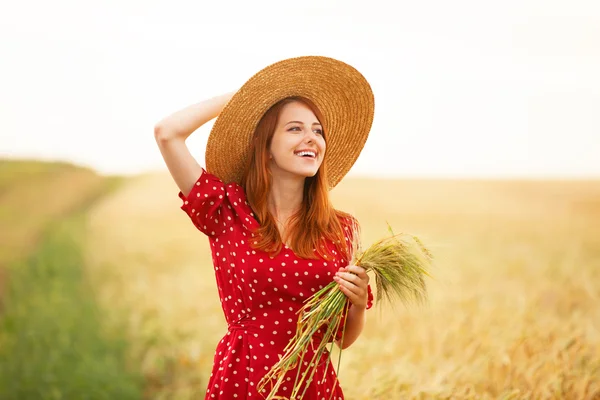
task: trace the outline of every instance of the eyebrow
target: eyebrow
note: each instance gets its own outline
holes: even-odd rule
[[[303,124],[303,122],[299,121],[291,121],[285,124],[287,125],[293,123]],[[321,123],[317,122],[315,122],[311,125],[321,125]]]

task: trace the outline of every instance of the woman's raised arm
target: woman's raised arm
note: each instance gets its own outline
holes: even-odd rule
[[[202,168],[191,154],[185,142],[188,137],[196,130],[210,120],[216,118],[235,92],[231,92],[226,94],[208,99],[189,106],[166,117],[156,124],[154,128],[154,136],[169,171],[175,182],[183,194],[187,196],[202,172]]]

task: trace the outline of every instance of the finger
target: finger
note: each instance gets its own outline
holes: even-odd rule
[[[339,276],[356,284],[357,286],[364,287],[368,286],[369,282],[369,277],[366,273],[364,276],[357,275],[351,272],[343,272],[341,273],[337,273],[335,274]]]
[[[368,278],[368,274],[367,274],[365,269],[359,266],[351,265],[345,268],[345,270],[349,272],[353,272],[354,273],[363,279]]]
[[[336,273],[336,277],[337,276],[345,280],[353,283],[358,286],[362,285],[361,284],[361,278],[358,276],[354,274],[345,272],[340,272],[342,273]]]
[[[338,285],[340,289],[348,298],[352,303],[355,303],[357,301],[359,301],[360,297],[353,291],[349,288],[343,285],[340,284]]]
[[[337,281],[338,284],[346,288],[354,294],[356,295],[360,295],[361,289],[361,288],[357,286],[353,283],[340,278],[338,278]]]
[[[344,286],[339,285],[340,289],[352,304],[358,306],[366,306],[365,300],[363,299],[358,295],[357,295],[348,288]]]
[[[339,284],[343,285],[349,288],[353,288],[358,286],[354,283],[348,280],[347,280],[343,277],[336,275],[335,277],[334,275],[334,280]]]

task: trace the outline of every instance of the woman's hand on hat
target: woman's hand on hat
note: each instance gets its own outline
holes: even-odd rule
[[[369,277],[365,269],[359,266],[351,265],[344,268],[340,268],[334,277],[334,281],[337,282],[340,289],[348,298],[354,307],[361,309],[366,309],[368,300],[368,291]]]

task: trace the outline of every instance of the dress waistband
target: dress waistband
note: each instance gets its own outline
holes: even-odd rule
[[[259,320],[252,320],[252,316],[244,316],[244,317],[236,321],[228,323],[228,332],[237,332],[246,334],[250,336],[258,337],[264,334],[269,335],[264,326],[263,321]],[[270,340],[287,343],[290,339],[291,340],[296,332],[296,323],[294,323],[292,328],[285,331],[282,330],[279,335],[271,338]],[[314,345],[318,345],[323,339],[323,333],[316,331],[312,337],[315,342]],[[325,330],[327,328],[322,326],[321,330]],[[286,331],[291,331],[291,334],[287,334]]]

